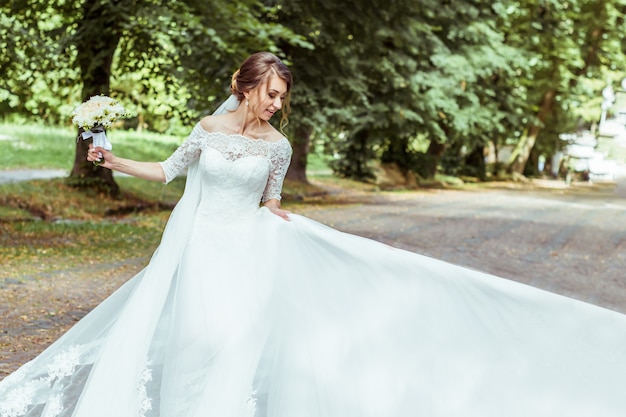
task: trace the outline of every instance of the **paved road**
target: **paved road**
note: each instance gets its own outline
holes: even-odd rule
[[[59,178],[69,176],[69,171],[58,169],[17,169],[15,170],[0,170],[0,184],[14,183],[24,181]],[[125,174],[114,171],[114,176],[117,177],[128,176]]]
[[[68,174],[67,170],[43,169],[38,170],[26,169],[21,170],[0,170],[0,184],[40,179],[48,179],[67,176]]]
[[[376,239],[395,246],[498,275],[626,313],[626,200],[618,187],[581,185],[577,187],[540,189],[522,191],[513,189],[493,189],[485,191],[430,191],[382,196],[360,205],[320,209],[306,209],[304,214],[341,230]]]

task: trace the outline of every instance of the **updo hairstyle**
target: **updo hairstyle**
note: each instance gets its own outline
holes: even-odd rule
[[[244,101],[244,93],[252,91],[264,82],[268,81],[273,73],[286,82],[287,86],[287,93],[281,111],[282,115],[280,125],[281,127],[287,124],[287,119],[290,109],[289,104],[290,92],[293,82],[292,76],[290,71],[285,64],[282,63],[280,59],[270,52],[259,52],[249,56],[241,65],[239,69],[232,75],[231,84],[231,91],[240,101]]]

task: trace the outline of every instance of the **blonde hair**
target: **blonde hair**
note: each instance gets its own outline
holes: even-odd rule
[[[290,93],[293,82],[293,79],[290,71],[285,64],[282,63],[280,59],[270,52],[259,52],[249,56],[241,65],[239,69],[232,75],[231,82],[231,92],[240,100],[244,100],[244,94],[255,89],[264,82],[268,81],[272,74],[277,76],[286,82],[287,86],[287,90],[281,111],[280,129],[288,124],[288,115],[290,111]]]

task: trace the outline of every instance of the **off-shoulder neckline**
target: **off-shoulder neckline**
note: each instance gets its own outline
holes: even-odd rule
[[[286,137],[281,135],[280,139],[273,141],[263,139],[255,138],[248,137],[240,134],[234,133],[217,132],[213,132],[207,131],[198,121],[197,126],[201,131],[203,133],[207,135],[217,135],[224,136],[228,138],[232,138],[233,137],[243,139],[247,141],[256,142],[260,141],[266,143],[271,144],[275,144],[280,143],[284,141],[289,141]]]

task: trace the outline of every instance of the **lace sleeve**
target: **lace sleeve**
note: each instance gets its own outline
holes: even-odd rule
[[[290,143],[286,140],[282,140],[271,150],[271,168],[267,184],[262,197],[262,202],[265,202],[271,199],[281,199],[281,192],[285,176],[291,160],[292,150]]]
[[[200,144],[202,136],[202,127],[198,123],[183,144],[179,146],[173,154],[166,160],[160,163],[166,178],[165,185],[184,172],[189,165],[198,158],[201,152]]]

